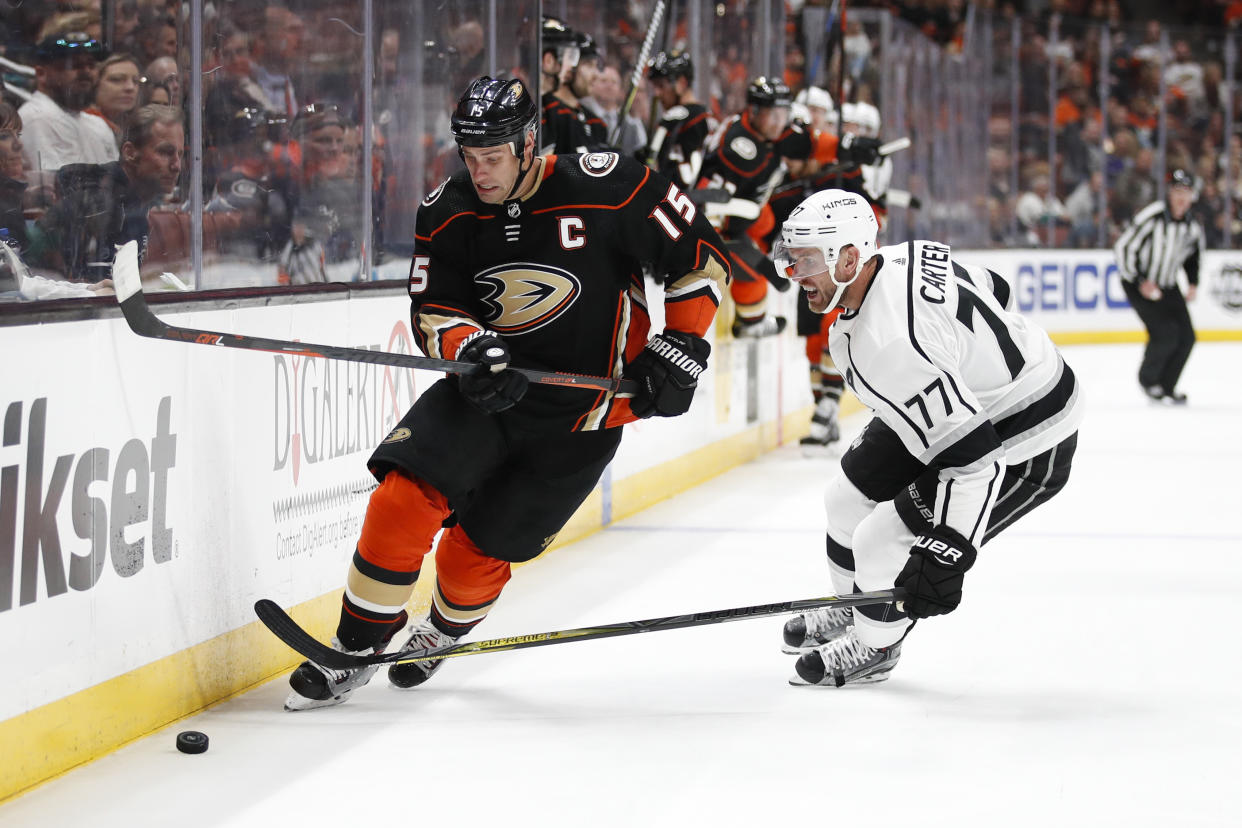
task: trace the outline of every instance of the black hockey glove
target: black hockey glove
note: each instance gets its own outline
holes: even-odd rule
[[[838,162],[849,165],[858,166],[874,164],[879,157],[878,149],[882,145],[878,139],[847,134],[843,136],[838,146],[837,153]]]
[[[482,332],[469,337],[456,356],[459,361],[476,363],[474,369],[459,375],[459,387],[464,397],[484,413],[493,414],[511,408],[524,396],[528,387],[527,376],[507,368],[510,357],[507,347],[499,337],[489,332]]]
[[[977,553],[972,544],[956,530],[940,524],[919,536],[911,548],[911,554],[895,582],[895,586],[905,589],[907,594],[904,604],[905,612],[913,619],[948,613],[957,608],[961,600],[964,575],[974,563]]]
[[[631,409],[636,416],[643,418],[654,416],[677,416],[686,412],[690,407],[697,381],[706,366],[711,347],[707,341],[691,334],[675,331],[667,331],[652,338],[641,353],[626,367],[625,375],[638,382],[640,388],[631,401]]]

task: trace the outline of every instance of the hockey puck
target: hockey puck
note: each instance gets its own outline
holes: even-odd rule
[[[206,752],[209,744],[209,740],[206,734],[196,731],[185,731],[178,734],[176,740],[176,747],[180,752],[188,754],[200,754]]]

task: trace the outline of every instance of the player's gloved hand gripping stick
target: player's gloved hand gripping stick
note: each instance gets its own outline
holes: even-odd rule
[[[418,369],[434,370],[457,374],[473,373],[478,370],[479,362],[439,359],[414,355],[249,336],[224,332],[182,328],[166,324],[152,313],[143,295],[137,259],[137,242],[131,241],[118,249],[113,269],[113,279],[117,299],[128,324],[134,332],[144,337],[266,352],[308,356]],[[518,368],[507,368],[508,372],[520,374],[529,382],[608,391],[619,394],[633,394],[638,390],[636,384],[629,380]]]
[[[528,387],[528,378],[515,370],[509,369],[510,354],[506,345],[497,335],[486,331],[481,331],[467,338],[458,352],[458,360],[474,363],[477,367],[472,372],[464,372],[459,375],[459,388],[468,401],[485,413],[491,414],[506,410],[516,404],[524,395]]]

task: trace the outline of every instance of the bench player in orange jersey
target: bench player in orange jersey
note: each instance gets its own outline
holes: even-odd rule
[[[720,238],[695,205],[674,183],[632,159],[613,153],[539,156],[535,150],[539,108],[521,81],[483,77],[471,83],[452,114],[452,130],[466,166],[425,197],[418,211],[409,283],[412,329],[426,355],[476,364],[473,371],[440,380],[425,392],[371,456],[368,466],[380,484],[372,495],[349,571],[334,647],[353,654],[379,652],[405,625],[407,603],[437,532],[446,527],[438,543],[431,612],[416,624],[402,648],[419,650],[452,643],[483,621],[510,577],[510,566],[540,555],[587,496],[618,448],[622,424],[647,416],[677,416],[688,410],[711,349],[705,339],[730,273]],[[338,704],[370,679],[377,667],[335,672],[307,660],[292,673],[286,709],[301,710]],[[533,384],[508,366],[632,379],[640,389],[631,395]],[[664,285],[665,330],[650,337],[644,266]],[[402,689],[421,685],[443,661],[393,664],[389,681]]]
[[[777,334],[785,327],[784,317],[768,316],[766,307],[769,282],[785,291],[789,283],[775,272],[763,241],[777,225],[767,201],[786,174],[784,159],[814,159],[822,163],[838,162],[853,165],[872,163],[878,156],[878,140],[849,135],[838,142],[837,136],[788,120],[792,96],[789,89],[782,81],[761,76],[752,81],[747,90],[747,109],[726,121],[712,138],[698,186],[707,190],[722,190],[731,197],[731,203],[741,202],[749,209],[721,217],[718,225],[732,261],[734,280],[730,290],[736,306],[733,334],[740,337],[757,337]]]

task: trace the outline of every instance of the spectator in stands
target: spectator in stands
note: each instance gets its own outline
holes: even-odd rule
[[[485,36],[482,24],[478,20],[468,19],[449,32],[448,39],[454,51],[453,71],[451,86],[455,89],[463,89],[475,78],[486,73],[484,62],[486,57],[485,48]]]
[[[148,210],[164,202],[176,186],[181,170],[185,141],[181,112],[171,107],[149,105],[138,110],[131,120],[128,137],[121,149],[121,160],[102,164],[69,164],[56,173],[60,199],[37,223],[49,243],[44,264],[62,272],[67,278],[95,283],[109,277],[116,246],[135,239],[144,243],[149,235]]]
[[[103,60],[99,66],[93,104],[84,111],[102,118],[113,132],[118,149],[122,144],[132,114],[138,106],[140,83],[139,67],[135,58],[125,53],[116,53]]]
[[[1172,55],[1160,47],[1161,33],[1161,23],[1157,20],[1149,20],[1145,26],[1143,40],[1131,52],[1132,59],[1136,61],[1157,64],[1167,62]]]
[[[253,262],[275,262],[289,240],[290,227],[289,206],[293,182],[287,178],[278,180],[273,176],[266,151],[269,127],[269,114],[260,109],[248,107],[236,112],[216,133],[218,142],[212,149],[212,166],[216,171],[213,197],[205,209],[209,212],[225,213],[235,211],[242,214],[238,232],[229,234],[217,240],[217,250],[230,258]]]
[[[113,18],[113,33],[109,45],[112,52],[128,52],[133,44],[133,37],[140,22],[139,6],[136,0],[124,0],[115,7],[115,14]]]
[[[351,163],[344,150],[346,132],[353,127],[336,105],[314,104],[304,108],[293,124],[294,143],[289,148],[294,163],[300,160],[300,169],[294,171],[297,183],[292,210],[291,238],[279,262],[281,284],[298,284],[327,281],[326,265],[357,258],[360,251],[358,219],[360,194],[359,179],[350,175]]]
[[[204,122],[208,143],[212,145],[219,143],[222,132],[226,131],[235,115],[246,108],[264,112],[277,111],[284,115],[283,101],[281,107],[275,107],[255,78],[251,53],[250,36],[241,30],[225,29],[218,36],[215,50],[219,68],[214,74],[214,84],[205,96]]]
[[[1069,125],[1062,131],[1060,147],[1063,159],[1061,170],[1061,184],[1071,190],[1080,183],[1084,181],[1094,172],[1103,171],[1105,161],[1104,150],[1101,144],[1102,134],[1102,119],[1097,111],[1093,111],[1080,121]]]
[[[269,5],[264,11],[264,26],[262,38],[252,44],[254,51],[253,76],[274,110],[283,114],[291,121],[299,111],[298,100],[291,73],[305,57],[303,50],[305,35],[305,23],[298,15],[284,8]]]
[[[182,85],[180,72],[174,56],[159,56],[149,63],[145,69],[144,76],[151,81],[167,87],[171,96],[171,106],[180,107],[182,103]]]
[[[145,77],[140,87],[139,106],[143,106],[154,103],[171,107],[174,97],[170,88],[165,84],[152,82]]]
[[[143,66],[160,57],[166,56],[175,57],[178,44],[175,18],[159,5],[144,7],[140,13],[140,19],[133,38],[133,52]]]
[[[1135,154],[1133,162],[1119,175],[1112,189],[1110,201],[1111,214],[1116,222],[1124,224],[1129,221],[1139,209],[1154,201],[1157,195],[1157,187],[1153,171],[1154,159],[1154,150],[1144,147]]]
[[[119,152],[112,132],[103,118],[84,112],[93,98],[97,66],[102,50],[101,43],[78,31],[50,36],[41,41],[36,51],[36,93],[19,109],[24,127],[23,153],[31,169],[55,170],[70,163],[103,163],[116,160]]]
[[[1048,245],[1050,225],[1054,227],[1068,222],[1064,205],[1052,194],[1050,177],[1046,161],[1030,165],[1027,175],[1029,189],[1019,197],[1015,206],[1015,211],[1027,244],[1035,247]]]
[[[1065,202],[1065,208],[1070,227],[1070,231],[1067,242],[1069,246],[1082,248],[1095,246],[1098,240],[1100,223],[1097,219],[1101,189],[1103,185],[1103,170],[1095,170],[1075,188]]]
[[[1189,42],[1180,38],[1175,44],[1173,62],[1165,68],[1165,80],[1170,90],[1186,99],[1192,111],[1201,108],[1205,97],[1204,76],[1204,67],[1192,57]]]
[[[633,156],[635,152],[646,145],[647,133],[642,121],[634,114],[635,109],[625,116],[622,128],[618,134],[617,126],[624,94],[619,71],[615,65],[607,64],[594,78],[591,87],[591,96],[583,99],[582,103],[600,115],[606,125],[609,138],[618,135],[613,145],[622,155]]]
[[[24,212],[24,197],[28,186],[25,179],[21,140],[22,122],[17,110],[7,102],[0,102],[0,241],[14,245],[19,253],[24,253],[28,246]]]

